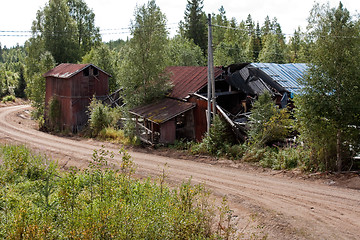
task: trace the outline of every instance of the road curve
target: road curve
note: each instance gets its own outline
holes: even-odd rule
[[[287,224],[286,229],[292,229],[290,235],[278,235],[283,238],[290,239],[360,239],[360,191],[342,188],[295,179],[290,179],[271,176],[228,167],[160,156],[137,152],[129,152],[137,166],[137,173],[143,176],[152,175],[160,175],[165,167],[166,174],[170,181],[178,182],[191,177],[193,183],[204,183],[218,196],[228,195],[231,206],[239,209],[249,207],[258,207]],[[79,167],[86,167],[94,149],[99,149],[101,144],[92,140],[76,140],[54,136],[25,127],[10,115],[29,108],[29,106],[22,105],[0,108],[0,138],[5,138],[9,142],[18,142],[23,143],[32,148],[40,150],[46,153],[64,156],[59,160],[59,165],[75,165]],[[109,145],[108,150],[115,152],[119,150],[113,145]],[[276,229],[270,229],[270,237],[276,237]],[[120,161],[120,156],[115,156],[114,162]],[[283,229],[277,231],[289,231]]]

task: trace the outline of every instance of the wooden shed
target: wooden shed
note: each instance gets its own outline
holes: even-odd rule
[[[174,143],[175,140],[185,138],[190,139],[194,139],[195,135],[194,130],[194,121],[192,109],[196,106],[195,104],[170,98],[165,98],[160,101],[133,109],[129,112],[136,116],[136,132],[138,137],[143,141],[151,144],[156,143]]]
[[[88,122],[87,108],[89,105],[93,96],[99,99],[103,99],[108,95],[109,89],[108,79],[112,76],[110,75],[93,64],[74,64],[64,63],[57,66],[43,75],[46,79],[45,109],[48,109],[49,102],[52,98],[57,100],[60,106],[59,125],[63,131],[66,129],[76,133],[80,129]],[[46,118],[47,111],[45,111],[45,120]]]

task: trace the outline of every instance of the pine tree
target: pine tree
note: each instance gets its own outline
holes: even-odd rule
[[[226,17],[226,12],[223,6],[221,6],[219,10],[219,13],[215,15],[213,13],[212,20],[212,24],[214,25],[224,26],[224,27],[228,26],[229,22]],[[224,40],[226,31],[226,28],[221,27],[217,27],[215,26],[213,29],[213,45],[216,46]]]
[[[184,18],[184,23],[181,23],[184,33],[185,37],[193,40],[195,44],[199,46],[205,54],[207,47],[207,29],[206,25],[207,23],[207,19],[206,15],[203,11],[203,0],[187,0],[187,4]]]

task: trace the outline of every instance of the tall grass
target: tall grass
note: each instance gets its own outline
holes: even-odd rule
[[[215,219],[214,207],[209,200],[209,192],[201,185],[193,185],[187,180],[172,190],[164,185],[163,181],[159,184],[149,178],[143,181],[133,179],[134,165],[129,155],[125,151],[120,151],[123,157],[118,169],[109,165],[109,159],[113,159],[113,154],[103,149],[94,152],[91,163],[85,171],[73,168],[66,172],[60,172],[56,166],[44,156],[34,154],[23,146],[1,146],[0,151],[0,158],[2,162],[0,166],[0,239],[7,239],[220,239],[229,238],[229,231],[217,231],[213,226]]]

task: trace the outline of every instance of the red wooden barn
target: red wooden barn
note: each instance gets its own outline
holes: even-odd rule
[[[108,78],[112,76],[109,74],[92,64],[74,64],[64,63],[57,66],[43,75],[46,79],[45,109],[47,109],[50,99],[54,98],[58,100],[60,104],[60,109],[59,124],[63,130],[67,129],[73,132],[77,132],[79,130],[87,123],[88,117],[86,112],[93,96],[99,99],[105,98],[108,94],[109,90]]]

